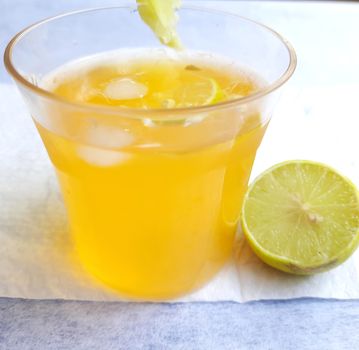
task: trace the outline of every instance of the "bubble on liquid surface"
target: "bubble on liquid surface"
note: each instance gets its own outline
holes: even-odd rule
[[[79,146],[77,149],[77,153],[80,158],[86,162],[92,165],[103,167],[107,167],[117,165],[127,161],[132,157],[129,153],[117,151],[101,149],[89,146]]]
[[[117,128],[104,125],[99,125],[95,124],[88,129],[86,133],[86,139],[89,144],[101,147],[108,148],[122,148],[130,145],[134,140],[134,136],[128,132],[121,130]]]
[[[120,79],[115,79],[110,82],[106,87],[103,92],[106,97],[110,99],[117,100],[127,100],[143,98],[147,94],[148,90],[147,86],[134,80],[127,78],[118,78]]]

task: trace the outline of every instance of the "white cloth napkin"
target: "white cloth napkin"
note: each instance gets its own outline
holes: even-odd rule
[[[44,148],[19,94],[13,85],[0,84],[0,296],[43,299],[120,300],[116,294],[99,284],[84,272],[72,251],[71,243],[68,237],[65,212],[54,174]],[[359,182],[358,136],[359,122],[357,111],[357,93],[359,86],[341,86],[328,88],[320,87],[307,90],[288,88],[282,97],[259,152],[253,172],[253,177],[275,163],[289,159],[312,159],[328,163],[349,176],[358,186]],[[302,297],[345,298],[359,298],[359,252],[355,253],[346,263],[331,271],[309,277],[295,277],[276,271],[260,262],[242,239],[237,245],[233,260],[207,285],[200,290],[175,301],[217,301],[229,300],[241,302],[262,299],[282,299]]]

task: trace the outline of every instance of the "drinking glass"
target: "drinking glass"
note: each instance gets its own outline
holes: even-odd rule
[[[260,77],[263,83],[256,93],[207,106],[167,109],[132,109],[121,107],[93,105],[75,102],[54,94],[42,84],[44,77],[69,62],[121,49],[131,50],[160,48],[161,44],[139,17],[136,9],[128,7],[114,7],[78,11],[44,20],[25,29],[12,39],[5,52],[5,64],[22,94],[56,171],[68,214],[74,245],[85,268],[94,276],[127,297],[151,300],[172,298],[197,288],[210,279],[230,257],[240,214],[241,205],[257,150],[272,114],[279,88],[289,79],[295,70],[296,60],[293,48],[279,34],[265,26],[237,15],[205,9],[184,7],[179,10],[178,31],[186,50],[201,51],[205,57],[223,57],[250,74]]]

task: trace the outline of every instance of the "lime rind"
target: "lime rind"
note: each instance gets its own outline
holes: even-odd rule
[[[275,253],[261,244],[252,233],[246,219],[247,215],[246,210],[246,204],[251,196],[253,190],[261,180],[273,174],[277,169],[296,164],[300,167],[307,165],[311,165],[322,169],[339,177],[346,184],[354,199],[352,206],[357,219],[359,216],[359,193],[353,183],[347,178],[339,173],[334,169],[318,162],[302,160],[283,162],[272,167],[264,172],[255,179],[245,195],[241,215],[241,223],[243,231],[249,244],[258,257],[266,263],[271,266],[282,271],[294,274],[305,275],[326,271],[344,262],[357,249],[359,242],[359,224],[355,227],[350,235],[352,239],[338,251],[325,259],[322,258],[320,262],[304,262],[299,259],[294,259],[284,254]],[[257,220],[262,220],[259,216]]]

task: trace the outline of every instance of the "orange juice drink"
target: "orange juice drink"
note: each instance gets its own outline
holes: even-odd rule
[[[249,19],[215,10],[180,7],[177,14],[172,12],[171,2],[156,2],[156,7],[151,7],[152,2],[140,1],[137,7],[116,7],[82,10],[54,17],[28,27],[14,37],[5,50],[5,65],[17,84],[44,143],[57,175],[68,214],[74,250],[88,272],[123,296],[144,300],[163,300],[183,295],[201,286],[217,273],[230,258],[244,195],[256,153],[271,117],[281,86],[294,74],[296,59],[292,46],[273,30]],[[163,46],[161,42],[179,48],[176,50]]]
[[[186,119],[171,120],[170,113],[174,109],[208,105],[245,96],[258,90],[259,80],[236,67],[228,66],[224,60],[198,53],[183,53],[171,58],[164,50],[132,53],[121,53],[88,59],[70,64],[49,75],[45,80],[48,88],[58,95],[72,101],[97,105],[148,110],[167,109],[170,114],[154,121],[144,119],[141,128],[153,134],[154,142],[143,143],[135,132],[96,125],[87,131],[87,142],[78,142],[56,135],[37,122],[37,126],[57,171],[69,213],[76,248],[86,268],[105,283],[126,294],[139,297],[168,298],[197,287],[215,273],[230,256],[242,200],[256,152],[266,127],[260,120],[260,115],[254,113],[241,118],[229,111],[210,113],[196,113]],[[214,133],[226,119],[233,122],[233,131]],[[79,129],[78,120],[69,115],[68,128]]]

